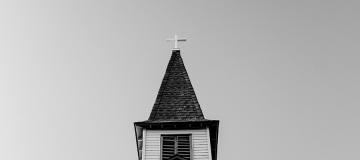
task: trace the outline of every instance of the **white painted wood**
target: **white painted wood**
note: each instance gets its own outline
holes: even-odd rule
[[[209,159],[212,159],[211,146],[210,136],[210,132],[209,128],[206,128],[207,135],[208,139],[208,148],[209,152],[208,153]]]
[[[145,152],[146,138],[146,129],[143,129],[143,139],[142,152],[142,160],[143,160],[147,159],[145,157]]]
[[[161,141],[161,134],[191,134],[192,152],[192,160],[211,160],[211,150],[209,133],[209,129],[205,129],[185,130],[145,130],[144,128],[143,139],[143,152],[142,160],[160,160],[161,156],[161,145],[160,147]]]

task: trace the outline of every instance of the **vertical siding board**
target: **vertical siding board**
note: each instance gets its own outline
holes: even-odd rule
[[[147,138],[146,129],[143,129],[143,139],[142,154],[142,160],[146,160],[146,156],[145,158],[146,153],[144,152],[146,152],[146,148],[147,140],[146,141]]]
[[[210,132],[209,128],[206,128],[208,143],[208,155],[210,160],[212,160],[211,145],[210,136]]]
[[[143,156],[143,160],[160,160],[161,156],[161,134],[191,134],[191,138],[190,140],[192,145],[191,146],[192,152],[191,154],[192,160],[211,160],[211,156],[209,131],[208,128],[207,129],[187,130],[144,130],[144,134]]]

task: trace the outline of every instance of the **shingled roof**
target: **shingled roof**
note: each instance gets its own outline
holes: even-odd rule
[[[173,50],[172,55],[169,62],[160,88],[154,105],[148,121],[159,121],[157,122],[166,121],[198,121],[205,120],[191,83],[180,54],[180,50]]]

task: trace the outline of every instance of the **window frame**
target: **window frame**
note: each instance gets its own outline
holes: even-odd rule
[[[189,136],[190,154],[190,160],[193,160],[193,149],[192,138],[192,134],[188,133],[189,134],[161,134],[160,137],[160,160],[163,160],[163,137],[166,136]],[[178,143],[176,141],[175,144],[175,150],[177,150],[178,149],[176,144]]]

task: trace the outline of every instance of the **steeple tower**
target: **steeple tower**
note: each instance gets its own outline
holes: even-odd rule
[[[134,123],[137,147],[139,160],[216,160],[217,154],[217,142],[219,121],[205,119],[186,70],[178,48],[172,49],[172,54],[169,62],[162,82],[154,105],[148,120]]]
[[[173,50],[172,55],[168,64],[167,69],[160,88],[154,105],[148,121],[187,121],[204,120],[204,117],[197,99],[193,88],[186,70],[184,65],[180,54],[180,50]]]

